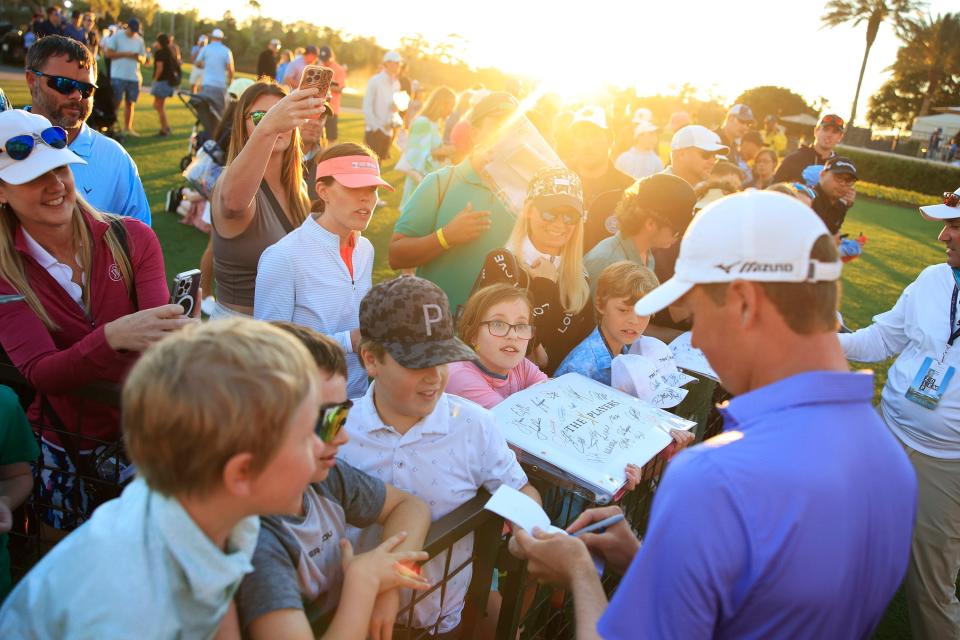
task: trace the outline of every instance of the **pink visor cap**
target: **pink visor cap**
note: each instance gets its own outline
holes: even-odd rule
[[[316,170],[316,179],[331,177],[344,186],[351,188],[357,188],[373,186],[382,186],[394,192],[394,188],[380,177],[379,165],[375,159],[365,155],[355,155],[328,159],[318,164]]]

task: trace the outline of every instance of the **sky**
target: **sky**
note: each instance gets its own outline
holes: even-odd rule
[[[463,57],[469,63],[537,77],[562,94],[587,93],[605,83],[636,87],[639,95],[666,93],[688,81],[703,96],[712,94],[729,102],[747,88],[770,84],[788,87],[813,102],[826,97],[829,109],[847,117],[854,94],[865,43],[865,26],[820,29],[823,0],[744,0],[722,3],[705,0],[631,0],[487,0],[480,2],[425,0],[308,3],[288,0],[262,0],[263,14],[283,21],[306,20],[350,33],[374,36],[382,46],[396,46],[403,36],[421,33],[428,41],[447,40],[451,32],[464,38]],[[900,46],[890,27],[883,26],[871,52],[861,92],[858,121],[866,113],[868,97],[881,86]],[[163,8],[184,8],[199,4],[202,17],[215,19],[229,9],[240,19],[247,13],[243,0],[160,0]],[[950,0],[929,0],[926,10],[935,14],[957,9]]]

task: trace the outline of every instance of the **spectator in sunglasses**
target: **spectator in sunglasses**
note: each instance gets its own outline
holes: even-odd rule
[[[833,156],[824,166],[820,174],[819,180],[814,189],[816,195],[812,203],[812,208],[824,222],[831,233],[839,239],[840,230],[847,213],[854,203],[856,196],[856,192],[854,186],[858,179],[856,167],[850,159],[839,156]]]
[[[216,305],[212,318],[220,318],[234,315],[253,316],[258,262],[264,250],[301,225],[309,214],[310,204],[303,180],[301,140],[298,127],[312,118],[323,117],[323,101],[316,88],[290,91],[272,80],[262,79],[246,89],[237,101],[234,113],[226,167],[214,187],[211,204],[213,260],[217,291]]]
[[[812,165],[823,165],[829,159],[835,155],[835,147],[842,141],[845,130],[845,124],[843,118],[834,114],[827,114],[821,117],[814,131],[814,145],[802,145],[795,151],[787,155],[779,167],[774,177],[774,182],[795,182],[803,180],[803,170]]]
[[[505,282],[529,291],[533,304],[533,314],[536,330],[535,343],[531,343],[531,360],[550,376],[569,351],[594,329],[593,307],[589,304],[590,292],[583,261],[584,214],[581,183],[578,175],[566,169],[549,168],[539,171],[531,181],[525,205],[504,248],[496,249],[488,254],[474,286],[475,291],[492,283]]]
[[[96,164],[73,164],[71,168],[78,195],[95,209],[123,216],[137,218],[149,226],[151,222],[150,208],[135,163],[119,143],[93,130],[85,123],[92,110],[97,72],[96,60],[89,49],[75,40],[61,36],[44,37],[29,49],[25,64],[25,75],[32,101],[32,111],[67,131],[68,148],[84,160],[96,159]]]
[[[44,37],[54,35],[64,35],[64,26],[62,17],[60,12],[61,8],[56,5],[52,5],[46,8],[46,20],[40,23],[39,27],[35,27],[38,39]]]
[[[41,116],[18,110],[0,112],[0,294],[22,294],[26,300],[0,306],[0,343],[13,363],[38,393],[28,412],[31,422],[78,434],[68,438],[44,427],[40,432],[43,461],[38,480],[40,503],[51,506],[41,511],[41,522],[58,530],[70,530],[82,522],[95,506],[76,470],[95,469],[96,447],[120,440],[118,408],[70,393],[97,380],[119,383],[142,350],[190,322],[180,305],[167,304],[168,293],[160,244],[151,229],[138,221],[100,213],[77,196],[69,166],[86,162],[67,148],[67,133]]]

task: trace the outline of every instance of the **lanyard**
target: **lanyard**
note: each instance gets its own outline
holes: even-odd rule
[[[960,327],[955,328],[957,321],[957,308],[958,296],[960,296],[960,269],[954,268],[952,272],[955,282],[953,289],[951,300],[949,333],[949,337],[947,343],[947,351],[951,347],[957,338],[960,337]],[[947,354],[945,350],[944,356]]]

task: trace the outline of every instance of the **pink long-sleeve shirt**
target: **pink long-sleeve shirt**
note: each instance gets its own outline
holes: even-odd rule
[[[518,365],[511,370],[505,378],[488,373],[472,362],[458,362],[448,365],[449,376],[446,392],[463,397],[475,402],[488,409],[492,408],[511,395],[528,387],[547,380],[548,376],[528,359],[524,358]]]

